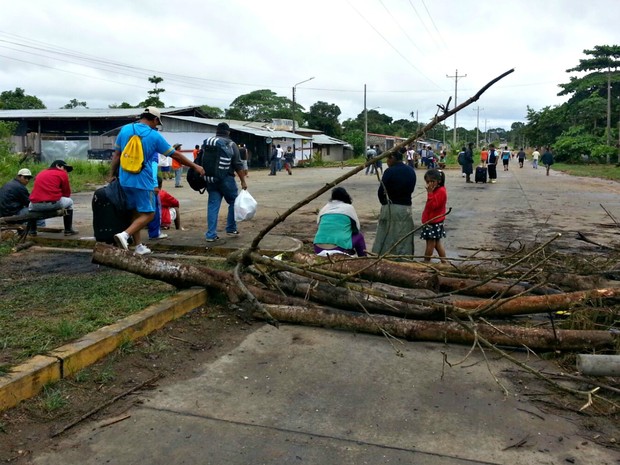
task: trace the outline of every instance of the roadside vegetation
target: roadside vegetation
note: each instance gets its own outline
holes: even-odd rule
[[[176,293],[176,288],[171,285],[110,269],[92,267],[95,271],[68,273],[41,273],[39,277],[30,272],[22,278],[18,275],[11,279],[0,279],[0,293],[3,303],[0,309],[0,345],[2,352],[0,359],[0,375],[7,370],[3,366],[16,364],[34,355],[44,353],[127,316]]]

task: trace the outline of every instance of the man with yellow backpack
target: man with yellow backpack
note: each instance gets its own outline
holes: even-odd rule
[[[116,139],[114,156],[112,160],[111,171],[114,175],[117,171],[119,181],[125,195],[128,209],[133,211],[133,220],[129,227],[114,236],[115,244],[128,251],[129,240],[133,236],[133,242],[136,246],[134,252],[141,255],[151,253],[150,249],[141,242],[141,231],[153,219],[156,206],[156,198],[158,154],[168,156],[184,165],[196,170],[200,175],[204,176],[204,168],[190,161],[180,152],[171,146],[157,130],[157,126],[162,126],[160,110],[151,106],[143,110],[137,122],[128,124],[122,127]],[[138,137],[140,144],[136,143]]]

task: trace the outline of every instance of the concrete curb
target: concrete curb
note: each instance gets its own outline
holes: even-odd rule
[[[140,338],[162,327],[167,323],[207,303],[207,291],[201,288],[184,290],[161,302],[151,305],[139,313],[131,315],[115,323],[88,334],[76,341],[58,348],[45,355],[37,355],[25,363],[14,367],[8,375],[0,377],[0,411],[13,407],[23,400],[33,397],[39,393],[46,384],[68,377],[89,366],[113,351],[122,343]]]

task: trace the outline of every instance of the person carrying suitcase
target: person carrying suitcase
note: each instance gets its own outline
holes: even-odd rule
[[[474,183],[471,179],[471,175],[473,172],[473,161],[474,163],[473,154],[473,142],[470,142],[464,154],[463,161],[463,171],[466,176],[466,183]]]

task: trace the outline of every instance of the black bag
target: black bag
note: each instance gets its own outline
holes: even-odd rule
[[[235,154],[236,146],[232,140],[228,138],[220,136],[213,136],[204,140],[202,148],[203,155],[201,164],[205,171],[205,175],[207,183],[216,183],[228,176],[234,154]]]
[[[475,171],[475,183],[486,183],[487,181],[487,168],[485,167],[477,167]]]
[[[205,192],[207,184],[205,177],[201,176],[193,169],[189,167],[186,177],[188,183],[192,189],[202,194]],[[203,150],[200,150],[194,162],[199,165],[202,165],[203,155]]]
[[[114,244],[114,235],[124,231],[131,224],[133,216],[133,212],[127,209],[125,195],[117,179],[105,186],[100,188],[95,191],[92,199],[93,227],[95,239],[99,242],[104,242],[110,244]]]

